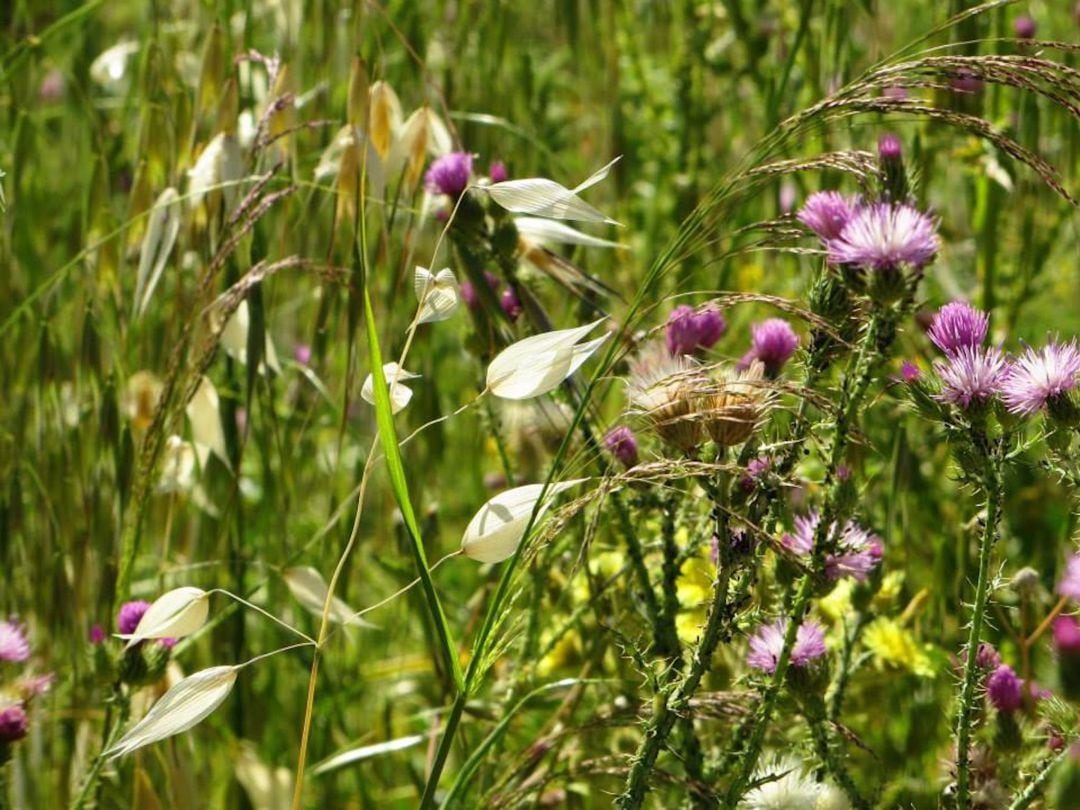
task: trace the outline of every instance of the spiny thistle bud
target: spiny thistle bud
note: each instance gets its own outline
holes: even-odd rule
[[[882,180],[882,187],[886,197],[897,202],[904,202],[909,198],[910,194],[909,184],[903,162],[901,142],[897,136],[891,133],[886,133],[880,137],[878,145],[878,154]]]

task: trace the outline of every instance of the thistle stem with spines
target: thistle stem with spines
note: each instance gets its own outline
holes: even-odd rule
[[[956,736],[957,761],[956,774],[956,807],[965,810],[970,807],[970,738],[976,698],[976,684],[979,668],[977,663],[978,649],[981,641],[990,581],[990,559],[1001,511],[1002,487],[1000,461],[995,452],[987,447],[987,439],[981,431],[973,437],[977,446],[982,448],[985,462],[983,480],[986,514],[980,541],[977,581],[967,644],[963,682],[957,719]]]

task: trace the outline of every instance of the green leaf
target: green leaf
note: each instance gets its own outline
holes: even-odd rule
[[[387,383],[383,371],[383,362],[368,289],[366,283],[363,289],[363,303],[374,389],[375,407],[380,441],[386,458],[386,465],[393,492],[410,538],[425,599],[429,607],[448,670],[452,673],[455,686],[460,693],[464,686],[464,680],[452,635],[431,577],[418,525],[409,494],[395,428]]]

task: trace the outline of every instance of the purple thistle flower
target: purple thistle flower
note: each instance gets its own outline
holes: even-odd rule
[[[935,220],[907,204],[876,203],[858,208],[836,237],[827,239],[826,244],[830,262],[834,264],[850,264],[873,270],[896,268],[904,265],[920,268],[933,259],[939,248]]]
[[[1080,603],[1080,554],[1074,553],[1066,560],[1066,569],[1065,574],[1057,586],[1057,592],[1061,595]]]
[[[759,360],[764,364],[766,372],[770,374],[778,373],[799,347],[799,337],[787,321],[781,318],[771,318],[751,326],[752,340],[752,348],[740,361],[738,365],[740,369],[748,368],[754,360]]]
[[[693,354],[710,349],[722,336],[726,329],[726,322],[719,310],[713,306],[707,305],[697,310],[685,305],[677,306],[670,314],[667,323],[665,338],[669,353],[673,356]]]
[[[1010,374],[1010,367],[1007,359],[997,348],[960,348],[945,362],[935,362],[934,367],[941,381],[942,391],[934,396],[940,401],[955,404],[966,410],[973,404],[987,401],[1000,392]]]
[[[884,161],[893,160],[899,160],[902,156],[902,145],[899,137],[892,133],[885,133],[880,136],[878,143],[878,150],[879,158]]]
[[[100,624],[95,623],[89,630],[88,637],[89,642],[94,645],[98,645],[104,643],[106,636],[106,632],[103,626]]]
[[[928,332],[930,339],[941,351],[950,356],[962,348],[975,349],[984,342],[988,332],[989,316],[964,301],[954,301],[945,305],[935,314]]]
[[[629,469],[638,463],[638,446],[636,438],[632,430],[625,426],[618,426],[607,433],[604,439],[604,444],[607,450],[621,463]]]
[[[1037,25],[1034,19],[1026,15],[1015,18],[1013,26],[1014,30],[1017,37],[1021,39],[1033,39],[1036,35],[1037,29]]]
[[[858,208],[858,202],[856,198],[845,196],[836,191],[822,191],[810,195],[797,215],[797,219],[813,231],[823,240],[829,240],[838,237],[843,229]]]
[[[879,537],[849,520],[836,540],[837,551],[826,556],[825,573],[829,580],[836,580],[849,575],[859,582],[864,581],[872,570],[878,566],[883,556],[883,546]],[[797,516],[793,533],[785,534],[781,539],[781,544],[797,555],[808,556],[813,551],[816,531],[821,519],[820,513],[813,511],[804,516]],[[830,528],[828,540],[835,538],[837,529],[835,521]]]
[[[492,183],[496,183],[503,182],[509,179],[508,171],[505,165],[502,161],[494,161],[490,164],[489,171],[489,177]]]
[[[1012,713],[1021,707],[1023,700],[1023,682],[1009,665],[1001,664],[989,675],[986,681],[986,690],[991,703],[999,712]]]
[[[1008,377],[1003,386],[1002,397],[1010,411],[1017,414],[1031,415],[1043,408],[1048,401],[1073,389],[1077,384],[1077,378],[1080,373],[1080,349],[1075,340],[1065,345],[1053,341],[1038,350],[1028,348],[1014,363]]]
[[[17,662],[26,661],[30,655],[30,647],[23,627],[16,622],[10,621],[0,621],[0,661]]]
[[[916,381],[920,378],[922,373],[918,366],[910,360],[906,360],[901,363],[899,380],[904,383],[911,383]]]
[[[500,306],[511,322],[516,322],[524,310],[515,289],[510,285],[503,292],[500,298]]]
[[[1054,620],[1052,628],[1054,648],[1059,652],[1074,655],[1080,652],[1080,624],[1074,616],[1059,616]]]
[[[306,366],[310,363],[312,352],[310,345],[303,343],[298,343],[294,349],[294,358],[297,363],[301,365]]]
[[[143,616],[150,606],[149,602],[142,600],[135,600],[124,603],[121,607],[116,618],[118,630],[121,634],[128,635],[134,633]]]
[[[784,645],[784,639],[789,621],[783,617],[772,623],[760,626],[750,639],[747,660],[748,665],[771,675],[775,670]],[[790,665],[797,667],[805,667],[814,660],[823,656],[826,652],[823,629],[815,621],[807,621],[797,628],[795,642],[790,653]]]
[[[143,600],[134,600],[122,604],[117,616],[117,626],[120,633],[126,635],[134,633],[146,612],[150,608],[150,603]],[[175,645],[177,640],[173,638],[162,638],[156,640],[159,645],[170,648]]]
[[[28,728],[28,717],[24,707],[18,703],[15,703],[0,707],[0,743],[7,744],[12,743],[26,736]]]
[[[472,175],[473,157],[469,152],[452,152],[436,159],[429,168],[425,176],[425,187],[431,194],[443,194],[453,198],[459,197],[468,186]]]

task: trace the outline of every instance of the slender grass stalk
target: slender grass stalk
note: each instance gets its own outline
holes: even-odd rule
[[[997,453],[987,452],[984,456],[985,463],[984,480],[984,499],[986,514],[979,549],[979,563],[974,603],[972,609],[956,729],[956,806],[961,810],[971,808],[970,779],[970,743],[972,722],[975,711],[978,649],[982,637],[990,580],[990,558],[996,537],[1003,497],[1000,464]],[[986,436],[979,436],[976,441],[985,448]]]

